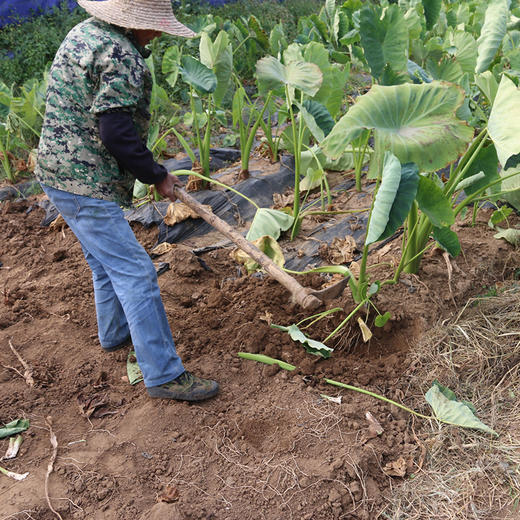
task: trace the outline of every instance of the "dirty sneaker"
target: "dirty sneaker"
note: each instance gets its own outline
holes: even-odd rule
[[[201,401],[215,396],[218,392],[218,385],[216,381],[200,378],[187,371],[185,372],[172,381],[158,386],[148,387],[147,390],[150,396],[154,398],[160,398],[193,401]]]

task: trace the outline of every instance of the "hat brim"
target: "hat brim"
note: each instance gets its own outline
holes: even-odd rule
[[[86,10],[89,14],[106,22],[122,27],[130,29],[151,30],[160,31],[175,36],[179,36],[190,38],[196,36],[196,33],[178,21],[172,13],[166,13],[166,16],[157,16],[157,13],[144,9],[138,12],[138,9],[129,10],[122,9],[116,5],[118,1],[108,0],[103,1],[87,0],[77,0],[79,5]]]

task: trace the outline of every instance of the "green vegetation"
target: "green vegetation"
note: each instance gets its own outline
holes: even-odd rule
[[[403,272],[416,273],[426,250],[436,244],[454,257],[462,250],[453,226],[458,215],[472,208],[474,217],[483,200],[506,200],[520,209],[520,142],[517,138],[520,115],[520,8],[507,0],[455,2],[448,0],[418,0],[401,2],[348,0],[341,5],[332,0],[319,3],[292,0],[284,3],[247,1],[212,9],[199,3],[182,5],[180,16],[199,36],[191,40],[179,40],[166,36],[154,41],[149,63],[154,79],[150,147],[158,158],[167,148],[166,137],[173,133],[191,158],[198,178],[209,179],[209,148],[217,126],[227,126],[241,148],[243,177],[247,175],[251,147],[257,130],[261,127],[273,161],[282,149],[295,155],[294,204],[282,212],[259,207],[247,238],[256,241],[268,236],[270,249],[283,232],[290,230],[290,239],[297,237],[303,217],[310,213],[327,214],[332,200],[327,179],[327,170],[354,171],[357,190],[361,190],[364,173],[374,187],[361,261],[355,275],[347,266],[322,267],[315,271],[346,275],[355,305],[339,324],[323,342],[329,341],[355,316],[366,338],[371,334],[367,325],[384,326],[391,314],[379,311],[371,300],[381,290],[398,282]],[[0,158],[5,178],[16,180],[16,160],[36,145],[41,119],[44,80],[39,78],[46,62],[41,51],[40,70],[25,68],[35,78],[18,87],[0,83]],[[368,258],[371,247],[403,229],[401,255],[396,266],[377,280],[371,273]],[[508,215],[499,210],[489,224],[499,232],[494,236],[519,243],[520,233],[497,227]],[[350,76],[365,78],[366,87],[355,100],[348,96]],[[308,346],[317,344],[293,325],[281,329]],[[321,189],[320,208],[304,208],[311,189]],[[40,19],[23,26],[27,35],[44,23]],[[145,186],[136,187],[139,198],[147,194]],[[5,38],[21,29],[15,27],[4,32]],[[358,317],[361,310],[371,311],[367,319]],[[55,40],[47,39],[49,53]],[[15,68],[8,77],[18,78]],[[54,20],[65,16],[61,9]],[[75,12],[63,27],[76,18]]]

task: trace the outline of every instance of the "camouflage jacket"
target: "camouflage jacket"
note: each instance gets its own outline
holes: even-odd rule
[[[55,57],[49,74],[46,111],[39,145],[36,175],[41,182],[52,187],[73,193],[116,202],[124,207],[131,203],[132,190],[135,177],[119,168],[117,161],[104,146],[101,141],[98,128],[98,114],[110,110],[124,108],[130,111],[140,136],[145,140],[148,132],[149,108],[152,85],[152,77],[144,60],[143,51],[125,34],[125,30],[91,17],[73,28],[62,43]]]

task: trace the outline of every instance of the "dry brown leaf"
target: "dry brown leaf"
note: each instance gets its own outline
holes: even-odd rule
[[[62,216],[59,214],[56,219],[51,222],[49,226],[50,229],[59,231],[66,227],[67,225]]]
[[[359,326],[361,330],[363,339],[364,342],[368,342],[372,337],[372,333],[368,326],[366,324],[361,317],[358,317],[357,320]]]
[[[356,243],[353,237],[348,234],[344,239],[337,237],[333,239],[332,243],[329,247],[329,254],[331,263],[336,265],[340,265],[352,262],[356,248],[357,248]]]
[[[259,316],[259,320],[264,321],[270,326],[271,326],[273,316],[270,312],[266,310],[264,314],[264,315]]]
[[[406,476],[407,464],[403,457],[399,457],[396,461],[389,462],[383,469],[384,473],[389,476],[402,477]]]
[[[369,411],[367,411],[365,415],[367,420],[369,423],[369,432],[374,433],[376,437],[377,436],[381,435],[384,431],[383,427],[381,425]]]
[[[158,495],[157,502],[173,503],[178,501],[180,497],[180,494],[176,486],[172,485],[167,485],[162,492]]]
[[[294,193],[284,194],[274,193],[273,196],[274,209],[281,209],[290,206],[294,203]]]
[[[200,216],[193,210],[181,202],[175,202],[177,203],[172,203],[168,206],[167,213],[164,219],[165,225],[172,226],[189,218],[200,218]],[[211,206],[205,205],[203,206],[209,211],[211,211]]]
[[[172,244],[165,242],[163,242],[159,244],[154,248],[151,251],[153,254],[158,256],[169,252],[173,249],[177,247],[177,244]]]

